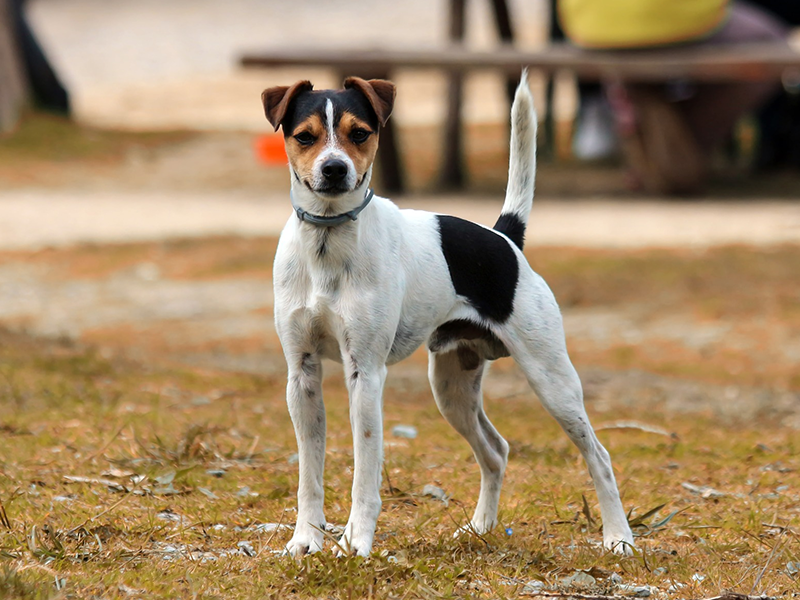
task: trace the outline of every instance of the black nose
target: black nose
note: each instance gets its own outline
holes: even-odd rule
[[[337,183],[342,181],[346,177],[348,170],[347,165],[342,160],[332,159],[325,162],[322,167],[322,173],[326,180],[331,183]]]

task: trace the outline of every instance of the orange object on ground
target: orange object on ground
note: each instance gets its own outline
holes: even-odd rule
[[[281,165],[287,165],[288,159],[285,150],[283,135],[278,133],[261,135],[257,137],[254,142],[254,147],[256,155],[260,162],[270,166]]]

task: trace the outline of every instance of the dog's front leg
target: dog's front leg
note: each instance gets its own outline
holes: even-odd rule
[[[319,356],[315,354],[298,352],[292,356],[287,353],[289,372],[287,388],[287,404],[293,423],[297,440],[299,461],[298,512],[294,535],[285,550],[294,557],[321,550],[325,526],[323,477],[326,439],[326,417],[322,394],[322,367]]]
[[[350,516],[340,543],[340,552],[367,557],[371,552],[375,530],[381,507],[380,489],[383,452],[382,394],[386,373],[385,364],[361,365],[352,360],[346,360],[345,368],[350,397],[350,413],[354,450],[354,475],[352,491],[352,506]]]

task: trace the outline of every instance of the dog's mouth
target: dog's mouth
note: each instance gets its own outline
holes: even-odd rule
[[[332,183],[323,181],[320,185],[314,186],[308,179],[302,178],[295,172],[296,179],[304,184],[309,191],[320,196],[327,197],[333,197],[353,192],[361,187],[365,181],[368,173],[363,174],[354,187],[348,186],[345,181]]]
[[[323,196],[335,196],[344,194],[352,191],[345,183],[331,184],[323,184],[314,188],[308,181],[304,181],[305,184],[309,190],[318,195]]]

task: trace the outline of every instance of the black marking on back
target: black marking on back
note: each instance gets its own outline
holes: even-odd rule
[[[480,357],[487,360],[494,360],[511,355],[501,340],[488,328],[465,319],[459,319],[446,322],[437,328],[430,337],[428,341],[428,349],[432,352],[440,352],[455,343],[463,342],[475,349],[480,349]]]
[[[523,249],[526,225],[517,215],[510,213],[506,214],[501,214],[498,219],[493,228],[507,236],[518,248]]]
[[[506,239],[489,229],[456,217],[437,215],[442,249],[456,293],[466,298],[482,317],[501,323],[507,319],[512,311],[519,270],[516,254]]]
[[[326,102],[331,99],[334,110],[334,127],[338,125],[342,115],[346,112],[350,113],[369,124],[373,131],[378,131],[378,118],[364,94],[354,88],[345,90],[329,90],[309,91],[301,93],[292,100],[281,123],[285,137],[291,136],[297,124],[305,119],[310,115],[316,113],[322,117],[323,122],[327,125]]]

